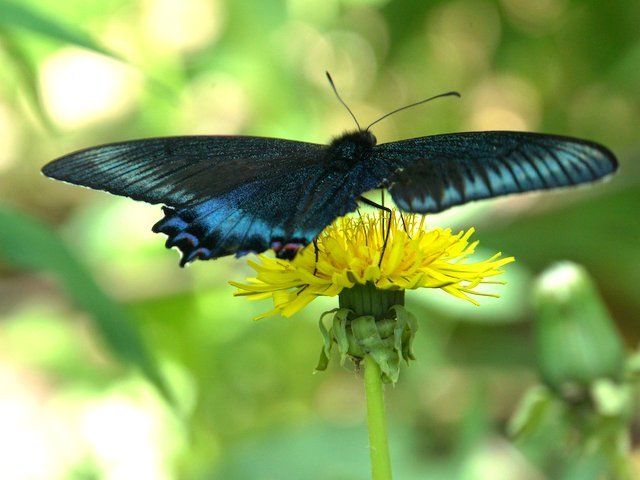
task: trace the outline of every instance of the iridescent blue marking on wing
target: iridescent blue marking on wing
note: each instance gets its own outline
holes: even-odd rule
[[[469,201],[515,193],[569,186],[594,181],[614,172],[617,168],[617,161],[609,150],[597,143],[560,136],[520,132],[497,131],[493,132],[473,132],[431,136],[383,144],[374,148],[372,161],[394,166],[397,170],[389,178],[390,191],[396,204],[403,210],[420,213],[437,212]]]
[[[293,181],[284,186],[279,181],[277,186],[258,181],[242,185],[225,194],[212,198],[208,198],[194,205],[181,208],[164,208],[165,217],[152,228],[154,232],[164,233],[168,235],[166,246],[179,248],[183,254],[181,266],[197,258],[210,259],[232,254],[239,256],[252,252],[261,252],[271,248],[279,251],[282,244],[291,244],[308,245],[323,227],[319,226],[307,228],[296,220],[295,209],[304,193],[299,182]]]

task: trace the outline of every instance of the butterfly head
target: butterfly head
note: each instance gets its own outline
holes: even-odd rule
[[[377,142],[376,138],[369,130],[359,130],[346,133],[334,139],[329,145],[325,159],[328,166],[335,170],[348,170],[369,157],[373,148]]]

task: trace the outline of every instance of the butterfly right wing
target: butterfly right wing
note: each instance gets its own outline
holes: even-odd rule
[[[216,258],[224,255],[263,251],[272,248],[284,252],[308,244],[323,227],[314,223],[301,225],[298,208],[310,193],[309,185],[320,181],[323,173],[322,161],[325,145],[258,137],[201,136],[197,137],[172,137],[138,140],[94,147],[67,155],[50,163],[43,168],[43,173],[52,178],[148,202],[165,204],[165,217],[153,227],[153,231],[168,234],[167,247],[177,246],[183,253],[182,264],[197,258]]]
[[[396,170],[385,179],[391,194],[398,207],[406,211],[418,213],[435,213],[470,201],[516,193],[549,189],[591,182],[613,173],[617,168],[616,158],[607,148],[593,142],[555,135],[508,131],[487,131],[438,135],[399,141],[379,145],[374,148],[373,161]]]

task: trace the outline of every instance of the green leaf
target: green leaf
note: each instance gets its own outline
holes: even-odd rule
[[[543,386],[535,386],[528,390],[510,420],[508,426],[508,431],[511,436],[520,439],[533,435],[550,416],[555,399],[549,390]]]
[[[4,30],[0,24],[0,44],[12,63],[22,86],[26,93],[28,102],[31,104],[36,114],[48,130],[55,131],[53,124],[42,103],[38,83],[37,72],[27,54],[9,32]]]
[[[87,269],[77,260],[57,234],[34,218],[0,205],[0,258],[19,268],[44,271],[54,275],[75,303],[92,315],[94,328],[117,357],[139,368],[156,387],[169,403],[173,403],[171,392],[152,357],[146,349],[133,319],[112,299],[107,296],[96,283]]]
[[[4,0],[0,0],[0,10],[2,14],[0,17],[0,27],[19,27],[64,43],[70,43],[106,55],[117,58],[119,57],[103,46],[88,34],[80,29],[64,24],[49,14],[43,13],[27,5],[15,3],[11,1]]]

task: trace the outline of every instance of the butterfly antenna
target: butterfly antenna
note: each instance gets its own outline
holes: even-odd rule
[[[333,81],[331,76],[328,71],[325,71],[326,75],[331,86],[335,94],[338,99],[347,110],[352,117],[356,124],[358,128],[358,130],[362,130],[360,125],[357,119],[349,107],[341,97],[338,92],[336,87]]]
[[[439,94],[423,100],[407,105],[392,111],[384,115],[373,122],[364,130],[368,131],[373,125],[390,116],[401,111],[414,107],[433,100],[444,97],[453,96],[460,98],[461,96],[459,92],[455,91],[452,91],[440,94]]]

